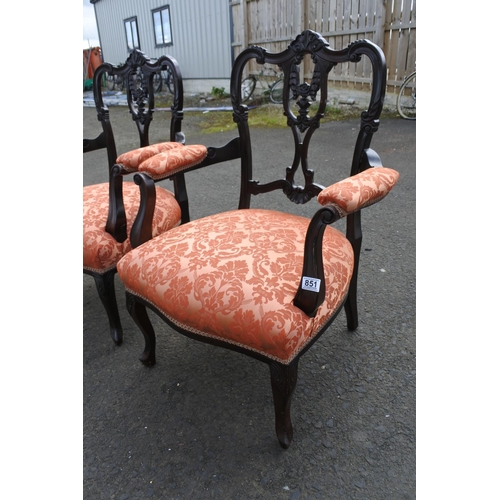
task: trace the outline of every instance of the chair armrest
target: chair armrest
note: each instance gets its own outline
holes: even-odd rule
[[[158,143],[138,148],[121,154],[116,160],[116,164],[120,164],[129,173],[138,171],[140,164],[158,154],[175,149],[179,149],[183,148],[182,143],[168,141],[166,142]]]
[[[156,181],[173,176],[181,172],[184,172],[200,164],[206,157],[208,152],[206,146],[200,144],[196,145],[187,145],[183,146],[178,143],[170,143],[173,144],[179,144],[179,146],[152,155],[143,161],[138,166],[138,172],[146,173],[152,177]]]
[[[131,229],[130,236],[130,242],[133,249],[152,239],[152,233],[153,219],[156,201],[156,192],[155,181],[149,175],[141,173],[134,174],[134,182],[139,186],[140,192],[140,204],[138,212]]]
[[[322,251],[322,245],[324,232],[327,224],[331,224],[340,219],[340,215],[336,209],[332,207],[324,207],[317,211],[309,224],[305,240],[303,270],[298,290],[292,303],[310,317],[314,317],[319,307],[323,302],[325,298],[325,282]],[[316,287],[307,284],[312,283]]]
[[[391,190],[397,182],[399,178],[399,173],[393,169],[382,167],[370,168],[360,173],[338,182],[322,190],[318,195],[318,201],[321,205],[335,208],[342,217],[355,212],[361,209],[377,202],[384,198]]]
[[[187,172],[210,165],[236,159],[241,157],[239,137],[235,138],[222,147],[206,147],[202,145],[185,145],[185,135],[181,132],[177,134],[178,142],[171,142],[159,143],[135,149],[122,154],[116,159],[116,164],[120,164],[123,170],[122,175],[129,173],[140,172],[146,173],[156,181],[172,178],[182,172]]]
[[[175,178],[178,174],[193,171],[207,166],[241,158],[240,141],[240,137],[235,137],[223,146],[219,147],[214,147],[210,146],[206,147],[207,152],[205,157],[201,161],[183,165],[169,171],[165,169],[159,174],[148,168],[144,165],[138,169],[142,171],[149,173],[153,177],[155,181],[162,180],[168,178]],[[189,149],[189,145],[185,147]]]
[[[389,193],[399,179],[399,172],[388,168],[378,167],[369,169],[334,184],[322,190],[318,196],[318,202],[324,206],[312,218],[307,231],[305,243],[303,269],[300,284],[293,303],[310,317],[314,317],[318,309],[325,299],[325,283],[322,252],[323,235],[327,224],[331,224],[343,217],[381,200]]]
[[[126,214],[123,199],[123,175],[130,173],[121,165],[115,164],[111,171],[109,181],[109,199],[108,216],[105,229],[116,241],[121,243],[125,241],[127,237],[127,225]]]
[[[138,211],[130,232],[130,242],[132,249],[152,239],[152,233],[153,219],[156,201],[156,191],[155,182],[149,175],[137,172],[134,176],[134,182],[139,185],[140,195],[140,203]],[[108,215],[106,226],[106,231],[114,237],[116,241],[121,242],[125,241],[127,237],[127,222],[125,209],[123,199],[123,176],[131,173],[120,164],[116,164],[113,168],[110,178],[109,204]]]

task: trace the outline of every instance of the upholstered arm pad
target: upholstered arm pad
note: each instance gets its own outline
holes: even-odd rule
[[[317,199],[320,204],[324,206],[332,206],[338,211],[341,217],[345,216],[377,202],[384,198],[391,190],[397,182],[399,178],[399,173],[393,169],[382,167],[370,168],[358,174],[336,183],[322,190],[319,194]]]
[[[208,152],[206,146],[202,145],[187,145],[182,147],[155,154],[138,165],[138,171],[149,175],[154,179],[163,178],[197,165],[203,161],[206,157]]]
[[[155,155],[167,151],[184,147],[183,144],[176,142],[163,142],[136,149],[122,154],[117,158],[116,163],[123,165],[128,172],[136,171],[141,163]]]

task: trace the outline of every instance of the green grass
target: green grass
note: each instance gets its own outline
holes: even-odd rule
[[[251,127],[270,128],[286,128],[286,120],[279,108],[268,106],[261,106],[249,111],[249,124]],[[235,129],[236,125],[233,121],[233,117],[232,112],[224,111],[226,112],[211,111],[200,116],[200,125],[202,132],[208,134],[228,130]]]
[[[253,128],[287,128],[286,119],[280,106],[267,104],[249,110],[249,125]],[[207,113],[196,113],[202,133],[208,134],[235,129],[236,125],[233,121],[232,116],[232,112],[224,111],[211,111]],[[342,109],[326,106],[324,121],[337,121],[351,118],[359,116],[359,110],[340,110]],[[316,110],[312,107],[309,114],[312,116]]]
[[[260,100],[256,99],[249,104],[249,125],[253,128],[287,128],[286,120],[281,105],[271,104],[266,100]],[[189,113],[191,119],[196,122],[197,126],[201,133],[205,134],[209,134],[232,130],[236,130],[236,124],[233,122],[232,111],[194,111]],[[339,121],[351,119],[359,119],[361,110],[355,107],[335,107],[327,104],[322,122],[335,121]],[[172,103],[168,95],[166,100],[164,97],[157,100],[157,107],[170,107]],[[211,105],[230,106],[230,101],[227,99],[216,99]],[[392,118],[397,116],[397,112],[391,112],[383,110],[381,118]],[[314,103],[310,106],[309,115],[313,116],[317,110],[318,104]],[[194,103],[186,103],[185,101],[184,106],[197,105]],[[293,110],[296,115],[298,111],[294,106]],[[257,106],[252,109],[250,106]]]

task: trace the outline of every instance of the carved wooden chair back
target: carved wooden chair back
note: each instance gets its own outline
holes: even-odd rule
[[[135,245],[130,239],[131,228],[140,206],[140,188],[132,182],[123,182],[123,176],[114,176],[112,172],[119,159],[110,110],[104,97],[111,97],[107,91],[107,80],[117,78],[124,82],[125,101],[138,133],[136,147],[143,148],[150,145],[149,133],[155,107],[155,97],[153,81],[163,71],[168,71],[172,76],[172,99],[170,128],[166,133],[169,143],[177,147],[185,143],[185,137],[181,130],[183,115],[183,85],[181,72],[177,61],[172,57],[165,55],[154,61],[138,50],[134,50],[123,65],[104,63],[97,68],[93,77],[93,93],[97,117],[102,126],[102,132],[94,139],[83,139],[83,153],[106,149],[107,159],[108,182],[84,187],[83,199],[84,211],[84,232],[83,237],[84,253],[83,272],[94,277],[99,295],[108,316],[111,336],[118,346],[122,341],[122,329],[115,296],[114,277],[118,260]],[[186,190],[183,173],[173,178],[175,196],[159,185],[154,191],[156,199],[155,218],[152,231],[157,235],[189,219]],[[137,171],[133,165],[127,165],[128,172]]]

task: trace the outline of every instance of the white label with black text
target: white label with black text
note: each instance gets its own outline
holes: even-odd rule
[[[302,289],[311,291],[319,293],[321,282],[321,280],[319,279],[307,277],[303,277],[302,280]]]

